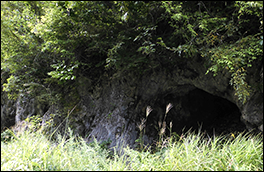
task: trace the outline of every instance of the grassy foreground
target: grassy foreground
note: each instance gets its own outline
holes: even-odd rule
[[[128,148],[124,148],[124,154],[119,157],[115,151],[112,155],[109,150],[101,148],[99,144],[87,145],[82,139],[71,136],[67,141],[64,137],[59,137],[59,141],[57,145],[49,141],[43,134],[24,132],[19,138],[6,142],[1,142],[1,170],[29,170],[33,171],[60,170],[106,170],[117,171],[132,170],[136,171],[149,170],[178,170],[182,171],[189,170],[234,170],[239,171],[244,170],[263,171],[263,148],[262,135],[254,136],[248,134],[244,135],[240,134],[234,138],[220,137],[201,139],[207,137],[200,134],[186,133],[182,139],[175,142],[169,142],[167,147],[160,150],[155,153],[148,151],[139,152]]]

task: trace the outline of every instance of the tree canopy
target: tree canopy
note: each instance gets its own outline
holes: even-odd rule
[[[84,75],[97,76],[107,71],[123,72],[133,70],[141,73],[162,66],[169,66],[176,63],[180,60],[197,56],[204,58],[208,65],[208,72],[213,72],[215,76],[219,71],[224,69],[229,71],[231,75],[230,83],[233,87],[239,100],[244,104],[250,95],[251,89],[245,78],[248,68],[252,67],[252,62],[256,60],[262,60],[263,52],[263,1],[257,1],[134,1],[54,1],[50,2],[44,1],[1,1],[1,73],[7,72],[11,74],[4,85],[4,91],[9,92],[10,98],[16,98],[17,93],[22,90],[27,91],[24,87],[40,85],[46,88],[51,84],[65,84],[73,82],[78,77]]]

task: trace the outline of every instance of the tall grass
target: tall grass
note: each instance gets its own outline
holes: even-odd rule
[[[41,134],[36,132],[34,134],[26,131],[18,137],[8,142],[1,142],[1,170],[32,170],[36,171],[57,170],[98,170],[102,171],[107,170],[117,171],[140,170],[181,170],[234,170],[238,171],[245,170],[263,171],[263,135],[254,136],[250,134],[239,134],[237,137],[221,136],[210,138],[199,133],[197,134],[189,132],[184,135],[181,140],[175,141],[170,140],[167,146],[154,153],[149,150],[140,152],[127,147],[123,149],[124,153],[120,155],[115,151],[111,155],[109,150],[104,149],[96,142],[89,146],[83,139],[75,137],[71,134],[70,139],[58,135],[58,142],[51,142],[48,138]]]

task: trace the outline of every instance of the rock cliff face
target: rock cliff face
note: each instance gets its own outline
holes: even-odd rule
[[[8,94],[6,94],[1,91],[1,131],[7,127],[9,127],[15,125],[15,118],[16,114],[15,101],[9,100],[8,101],[7,95]]]
[[[93,136],[100,140],[112,140],[111,147],[125,142],[132,146],[135,146],[135,139],[139,137],[139,131],[138,126],[142,118],[146,118],[146,107],[151,106],[153,110],[149,115],[145,125],[145,134],[143,138],[145,143],[151,143],[158,134],[158,122],[164,118],[167,103],[172,103],[173,107],[167,115],[166,121],[167,127],[171,121],[173,125],[172,131],[179,132],[185,127],[186,129],[191,128],[198,129],[200,123],[207,132],[212,132],[215,127],[214,132],[218,133],[234,131],[242,131],[247,128],[249,130],[256,128],[262,131],[263,117],[263,101],[262,92],[254,93],[249,101],[245,105],[241,105],[235,98],[233,89],[229,85],[230,75],[225,71],[215,77],[210,74],[205,75],[206,69],[199,61],[187,61],[186,63],[175,67],[174,71],[168,71],[161,69],[157,71],[153,71],[140,78],[131,75],[127,75],[112,81],[108,85],[103,88],[99,88],[100,90],[94,90],[94,93],[101,93],[100,95],[92,94],[93,97],[85,96],[90,98],[83,101],[84,109],[91,109],[91,103],[95,105],[92,111],[86,111],[86,116],[94,116],[93,120],[86,121],[83,123],[90,124],[85,127],[89,132],[88,141]],[[92,119],[86,117],[82,119]],[[82,87],[82,91],[86,90]]]
[[[184,127],[186,132],[189,128],[198,129],[202,124],[202,129],[209,133],[212,132],[217,133],[239,131],[256,129],[263,132],[263,66],[259,64],[255,64],[254,70],[248,72],[250,85],[261,85],[260,89],[254,92],[248,102],[243,105],[238,101],[234,95],[234,91],[229,84],[230,76],[227,71],[223,71],[214,77],[210,73],[205,76],[206,68],[203,64],[200,58],[192,60],[187,60],[174,66],[173,70],[166,70],[166,68],[161,68],[150,71],[141,76],[137,76],[131,72],[110,78],[106,76],[101,78],[101,83],[92,90],[91,87],[92,80],[85,76],[77,79],[79,84],[78,93],[81,99],[78,105],[79,111],[73,113],[74,121],[71,125],[74,131],[90,142],[95,138],[100,141],[109,141],[109,147],[117,146],[118,147],[124,144],[128,144],[134,149],[136,145],[135,139],[139,138],[139,130],[138,126],[142,119],[146,118],[146,107],[149,106],[153,109],[145,122],[144,144],[151,144],[158,135],[159,122],[163,121],[167,105],[171,103],[173,106],[166,116],[166,125],[172,124],[172,132],[181,132]],[[1,102],[1,127],[7,125],[6,118],[8,112],[15,119],[23,119],[21,114],[26,107],[18,103],[13,111],[8,109],[6,104]],[[27,107],[27,115],[33,114],[34,103],[28,103],[32,105]],[[166,134],[170,134],[167,128]],[[16,108],[16,118],[14,116]],[[43,114],[45,112],[38,112]]]

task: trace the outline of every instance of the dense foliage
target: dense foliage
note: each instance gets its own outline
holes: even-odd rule
[[[18,92],[22,90],[29,93],[37,88],[43,92],[50,92],[49,88],[55,84],[71,85],[75,79],[83,75],[96,78],[106,71],[122,72],[131,70],[137,71],[141,74],[147,71],[161,66],[171,67],[180,60],[201,56],[209,67],[207,72],[212,72],[216,75],[220,70],[228,70],[232,76],[230,82],[236,92],[238,99],[245,103],[252,89],[246,81],[247,69],[251,67],[254,60],[262,61],[263,51],[263,1],[250,2],[218,1],[182,1],[61,1],[9,1],[1,3],[1,73],[10,73],[9,77],[4,85],[4,90],[9,92],[10,98],[16,98]]]

